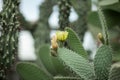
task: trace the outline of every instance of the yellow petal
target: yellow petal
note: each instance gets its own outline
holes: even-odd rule
[[[64,41],[66,40],[68,36],[68,32],[66,31],[58,31],[56,32],[57,40]]]

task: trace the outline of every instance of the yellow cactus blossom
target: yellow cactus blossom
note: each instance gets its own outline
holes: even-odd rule
[[[57,40],[57,36],[56,35],[52,37],[51,43],[52,49],[57,50],[58,46]]]
[[[58,31],[56,32],[57,40],[64,41],[66,40],[68,36],[68,32],[66,31]]]

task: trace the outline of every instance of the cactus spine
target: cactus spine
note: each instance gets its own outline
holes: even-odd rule
[[[69,26],[69,18],[71,6],[71,4],[69,0],[61,0],[58,2],[59,8],[59,14],[60,12],[59,19],[59,25],[61,30],[64,30],[64,28]]]
[[[19,0],[3,0],[3,10],[0,14],[0,19],[1,17],[0,21],[1,29],[0,44],[0,80],[6,80],[7,73],[10,69],[14,62],[17,51],[17,44],[18,38],[17,34],[18,36],[18,31],[19,23],[17,19],[18,10]]]

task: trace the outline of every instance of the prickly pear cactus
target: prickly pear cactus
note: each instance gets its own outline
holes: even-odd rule
[[[1,28],[0,43],[0,80],[6,80],[7,71],[9,71],[14,62],[17,51],[17,47],[18,35],[18,31],[19,23],[17,19],[18,10],[19,0],[3,0],[3,10],[0,14],[0,22]]]
[[[60,29],[63,30],[64,30],[64,28],[69,26],[69,18],[71,6],[71,4],[69,0],[59,0],[58,4],[59,6],[59,13],[60,13],[59,17],[59,21]]]

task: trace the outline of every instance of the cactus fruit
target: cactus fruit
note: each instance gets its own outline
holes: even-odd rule
[[[1,17],[0,21],[1,29],[0,44],[0,80],[4,80],[6,79],[7,71],[9,71],[14,62],[17,51],[18,34],[18,30],[19,24],[17,16],[18,12],[19,0],[3,0],[3,10],[0,14],[0,19]]]

